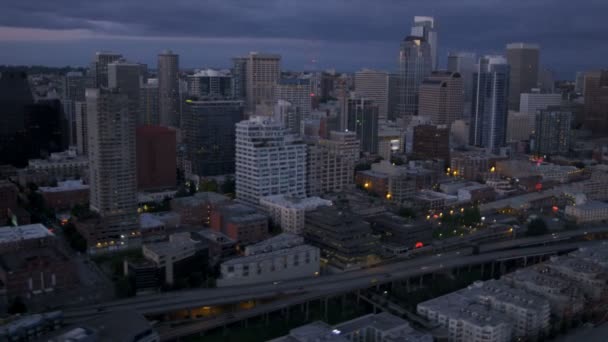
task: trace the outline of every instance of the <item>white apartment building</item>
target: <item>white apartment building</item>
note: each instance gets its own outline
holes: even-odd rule
[[[253,284],[278,281],[290,279],[313,277],[319,274],[320,267],[319,260],[320,253],[318,248],[310,245],[299,245],[294,247],[275,250],[265,253],[261,253],[232,259],[221,264],[220,268],[221,272],[221,276],[217,281],[217,286],[220,287]]]
[[[600,222],[608,219],[608,203],[597,201],[590,201],[586,203],[578,205],[572,205],[566,206],[565,210],[565,214],[575,219],[577,223],[596,222]]]
[[[551,257],[550,261],[544,264],[559,276],[564,277],[575,282],[585,293],[589,297],[593,300],[599,300],[605,294],[608,289],[607,285],[608,273],[607,269],[595,263],[587,261],[571,256],[561,256],[557,257]]]
[[[318,197],[297,198],[283,195],[274,195],[261,198],[259,203],[269,215],[272,221],[280,226],[284,232],[288,232],[296,234],[302,233],[305,225],[305,213],[322,206],[328,206],[333,205],[331,201],[322,199]]]
[[[378,106],[378,120],[386,120],[388,117],[388,106],[389,84],[389,74],[386,72],[367,69],[364,69],[355,73],[355,91],[359,97],[371,100]]]
[[[288,134],[281,124],[268,118],[254,117],[236,124],[236,196],[238,200],[257,206],[261,197],[280,194],[302,197],[306,196],[306,145],[292,135]]]
[[[51,179],[62,180],[72,178],[77,178],[88,177],[89,162],[87,157],[78,155],[76,150],[71,149],[62,152],[52,153],[48,159],[37,159],[29,160],[27,169],[28,171],[45,172]]]

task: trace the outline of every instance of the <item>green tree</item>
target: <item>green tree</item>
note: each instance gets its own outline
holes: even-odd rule
[[[212,179],[213,180],[204,180],[200,183],[199,187],[200,191],[205,192],[218,192],[219,188],[219,183],[218,185],[217,181]]]
[[[360,163],[355,166],[355,171],[363,171],[370,170],[371,168],[371,164],[369,163]]]
[[[465,208],[465,209],[462,216],[462,224],[466,226],[472,226],[477,224],[481,222],[481,215],[480,211],[478,207],[475,207],[471,208]]]
[[[535,218],[528,224],[526,234],[528,236],[537,236],[547,234],[549,230],[545,222],[542,218]]]
[[[227,177],[224,181],[221,186],[221,192],[224,194],[234,194],[236,189],[235,181],[233,177]]]

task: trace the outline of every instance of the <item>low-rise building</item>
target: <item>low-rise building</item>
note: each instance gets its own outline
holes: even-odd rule
[[[545,264],[550,270],[560,277],[568,279],[575,282],[583,290],[585,294],[593,300],[598,300],[603,297],[608,289],[608,270],[598,264],[571,256],[558,256],[551,257],[550,261]]]
[[[86,206],[89,202],[89,193],[90,189],[89,185],[83,183],[82,180],[70,180],[66,181],[57,182],[57,186],[51,187],[39,187],[38,189],[45,201],[47,207],[57,210],[63,210],[70,209],[77,205]]]
[[[430,244],[432,241],[432,227],[426,221],[420,222],[414,221],[412,222],[404,218],[391,213],[386,213],[374,216],[364,219],[369,222],[373,231],[381,237],[381,244],[391,246],[398,245],[405,251]]]
[[[166,228],[165,223],[151,214],[144,213],[140,215],[139,223],[141,235],[143,242],[149,242],[157,240],[161,240],[165,238],[166,234]]]
[[[495,200],[496,194],[493,188],[489,186],[480,184],[478,185],[472,185],[464,187],[459,189],[457,193],[459,202],[481,203]]]
[[[212,213],[220,206],[231,202],[229,197],[213,192],[200,192],[192,196],[175,198],[171,200],[171,210],[179,214],[181,218],[181,223],[189,225],[210,225]]]
[[[0,222],[7,222],[12,213],[13,210],[18,207],[18,203],[17,198],[19,192],[17,187],[12,183],[6,180],[0,180]]]
[[[430,190],[420,190],[414,197],[415,205],[424,210],[441,210],[452,205],[456,204],[458,201],[458,197]]]
[[[57,292],[75,287],[78,283],[78,276],[73,262],[63,253],[54,247],[53,246],[31,249],[23,249],[0,255],[0,281],[2,282],[7,299],[11,299],[17,297],[28,299],[38,296],[49,295]]]
[[[43,225],[38,223],[37,224],[33,224],[18,226],[17,227],[9,226],[0,227],[0,254],[22,250],[34,249],[56,244],[56,236]]]
[[[221,274],[221,278],[217,280],[218,287],[270,282],[301,278],[313,277],[319,275],[320,265],[320,253],[318,248],[313,246],[303,244],[292,247],[280,248],[280,244],[269,244],[270,251],[253,254],[242,257],[232,259],[222,263],[220,267]]]
[[[296,198],[283,195],[274,195],[260,198],[260,204],[266,211],[269,215],[273,223],[279,225],[284,232],[289,232],[299,234],[303,231],[305,224],[305,216],[306,212],[310,211],[322,206],[331,206],[332,202],[318,197]]]
[[[88,158],[77,154],[75,150],[69,150],[62,152],[52,153],[48,159],[34,159],[29,161],[28,166],[26,170],[31,172],[44,174],[48,180],[84,179],[88,179],[89,165]]]
[[[357,268],[377,262],[377,255],[379,247],[379,243],[378,238],[374,236],[370,224],[352,213],[336,207],[323,207],[311,213],[306,218],[306,226],[304,232],[304,236],[309,243],[320,248],[322,257],[328,261],[331,265],[340,269],[346,269]]]
[[[170,236],[168,241],[145,244],[142,247],[142,252],[145,258],[155,263],[157,267],[165,270],[165,275],[164,279],[166,283],[173,284],[175,277],[175,273],[180,273],[175,271],[176,264],[187,259],[194,257],[199,251],[197,247],[197,242],[190,237],[190,233],[178,233],[170,235]],[[199,265],[200,269],[204,269],[205,265]]]
[[[210,229],[202,229],[202,230],[195,232],[194,235],[199,237],[208,247],[209,255],[209,261],[210,265],[216,265],[223,259],[233,256],[236,252],[236,241],[232,239],[228,236],[220,232]]]
[[[589,201],[585,203],[578,205],[572,205],[566,206],[565,210],[565,214],[573,219],[578,223],[596,222],[600,222],[608,219],[608,203],[596,201]]]
[[[420,332],[412,328],[408,321],[386,312],[376,314],[370,314],[359,317],[352,320],[340,323],[332,327],[320,320],[291,330],[288,335],[268,341],[269,342],[309,342],[313,341],[334,342],[357,342],[361,341],[370,342],[433,342],[433,337],[429,334]]]
[[[268,237],[268,216],[264,215],[253,208],[242,204],[235,203],[235,204],[224,205],[214,210],[211,216],[210,228],[214,230],[219,231],[228,236],[239,244],[244,245],[258,242]]]

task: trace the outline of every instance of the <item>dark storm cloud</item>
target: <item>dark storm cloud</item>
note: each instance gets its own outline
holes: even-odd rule
[[[586,50],[593,48],[598,55],[607,53],[608,22],[603,19],[608,10],[608,0],[356,0],[110,0],[97,1],[79,0],[27,1],[2,0],[3,4],[0,13],[0,26],[16,28],[33,28],[47,30],[83,30],[89,34],[115,38],[144,37],[159,39],[163,37],[185,37],[207,39],[236,39],[251,38],[253,42],[276,39],[282,44],[290,40],[320,42],[317,46],[327,48],[326,54],[337,54],[336,46],[351,48],[373,46],[377,48],[397,46],[400,39],[407,34],[414,15],[429,15],[435,17],[439,25],[441,53],[444,57],[449,50],[471,50],[481,52],[502,52],[506,43],[514,41],[536,42],[541,44],[544,56],[559,54],[566,57],[574,53],[563,49]],[[575,61],[552,61],[557,66]],[[370,55],[369,51],[362,51],[362,56]]]

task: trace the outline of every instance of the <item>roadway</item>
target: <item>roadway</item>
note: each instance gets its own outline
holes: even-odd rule
[[[277,284],[267,283],[253,285],[206,289],[201,289],[157,294],[116,301],[105,303],[101,306],[90,306],[64,310],[66,320],[78,321],[105,312],[119,310],[134,310],[142,314],[151,315],[175,312],[181,310],[241,302],[251,300],[273,298],[293,294],[301,300],[308,294],[320,297],[340,293],[345,293],[370,287],[377,284],[389,283],[393,281],[419,277],[423,275],[471,265],[485,264],[498,260],[503,260],[571,251],[581,246],[597,243],[583,241],[556,245],[531,247],[505,251],[499,251],[470,256],[470,251],[458,251],[428,256],[380,266],[332,275],[286,281]]]

